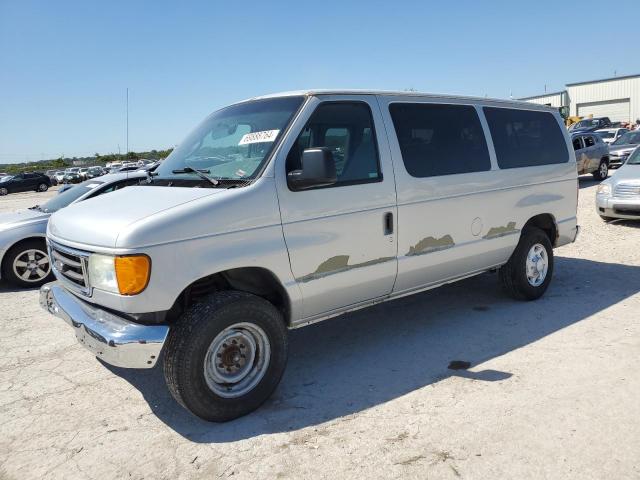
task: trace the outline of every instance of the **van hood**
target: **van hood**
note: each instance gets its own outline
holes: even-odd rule
[[[51,215],[46,235],[66,243],[87,245],[99,247],[116,248],[119,235],[129,227],[142,220],[147,220],[155,215],[203,198],[224,193],[225,189],[146,186],[133,186],[70,205]]]
[[[17,227],[19,227],[41,222],[46,222],[50,215],[49,213],[46,213],[35,210],[21,210],[14,213],[8,213],[0,214],[0,231],[7,230]]]

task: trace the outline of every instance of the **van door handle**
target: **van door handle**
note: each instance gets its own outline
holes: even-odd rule
[[[394,227],[393,222],[393,213],[389,212],[388,212],[384,214],[383,221],[383,227],[384,235],[389,235],[393,234]]]

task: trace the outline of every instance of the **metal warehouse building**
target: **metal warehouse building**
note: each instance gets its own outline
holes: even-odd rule
[[[631,75],[584,82],[566,84],[567,89],[565,91],[522,98],[520,100],[557,107],[568,106],[571,115],[600,117],[604,116],[608,117],[614,122],[635,122],[640,116],[640,75]]]

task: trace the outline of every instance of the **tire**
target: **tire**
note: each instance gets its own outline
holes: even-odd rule
[[[38,287],[54,279],[48,254],[45,242],[37,239],[31,239],[19,243],[8,250],[3,260],[2,267],[2,275],[7,281],[15,286],[23,288],[33,288]],[[37,270],[28,264],[34,261],[37,265]],[[41,262],[46,257],[46,263],[37,264],[37,262]],[[27,272],[29,269],[28,278],[23,277]],[[16,262],[23,262],[19,264]]]
[[[608,176],[608,162],[604,159],[602,159],[599,164],[598,168],[593,174],[594,179],[600,181],[605,180]]]
[[[175,400],[193,414],[207,421],[220,422],[228,421],[250,413],[267,400],[279,383],[287,363],[288,345],[287,331],[282,315],[272,304],[258,296],[238,291],[220,291],[205,297],[187,309],[175,325],[171,328],[165,348],[163,369],[167,386]],[[249,372],[236,383],[215,382],[222,375],[241,375],[245,372]],[[224,360],[217,360],[226,358],[225,368],[221,369]],[[266,339],[266,345],[259,342]],[[239,368],[230,373],[231,369]]]
[[[4,188],[0,188],[0,196],[4,196],[8,194],[8,189],[3,187]]]
[[[615,220],[615,218],[602,215],[599,215],[602,220],[604,221],[608,221]]]
[[[499,271],[500,281],[505,292],[514,299],[531,301],[540,298],[545,292],[552,278],[554,262],[552,245],[545,232],[535,227],[526,227],[523,231],[519,242],[509,260]],[[546,256],[546,263],[542,257],[542,263],[535,262],[538,269],[541,265],[546,264],[543,276],[539,270],[532,270],[541,275],[532,282],[528,275],[528,256],[534,252],[534,247],[542,247]],[[536,282],[542,279],[540,283]]]
[[[43,183],[42,183],[38,185],[37,191],[40,192],[45,192],[47,191],[49,187],[47,184]]]

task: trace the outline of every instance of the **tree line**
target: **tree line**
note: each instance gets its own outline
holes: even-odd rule
[[[5,172],[9,174],[15,174],[23,172],[54,170],[63,170],[81,163],[88,166],[98,165],[103,166],[107,163],[115,162],[136,161],[143,159],[154,160],[164,159],[174,150],[171,148],[164,150],[153,150],[141,152],[129,152],[126,154],[109,154],[101,155],[96,152],[93,156],[83,157],[66,157],[62,154],[59,158],[33,162],[5,164],[0,164],[0,172]]]

